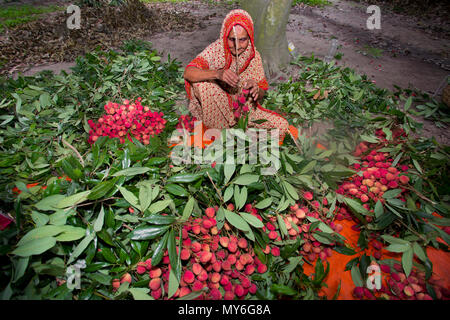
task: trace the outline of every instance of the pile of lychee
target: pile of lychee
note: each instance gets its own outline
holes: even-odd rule
[[[108,102],[104,107],[106,114],[99,118],[97,122],[91,120],[87,120],[90,127],[88,143],[92,144],[101,136],[106,136],[110,138],[119,138],[120,143],[124,143],[126,137],[132,142],[132,136],[147,146],[150,142],[150,138],[158,134],[163,131],[167,121],[163,118],[164,114],[161,112],[152,112],[148,106],[142,106],[140,97],[133,102],[124,99],[123,104]]]
[[[289,213],[285,214],[282,218],[287,230],[290,240],[295,240],[300,238],[303,242],[297,252],[312,262],[319,258],[324,261],[328,258],[332,256],[332,248],[336,245],[334,242],[329,244],[323,244],[315,239],[313,232],[319,230],[317,227],[314,231],[310,229],[311,223],[307,218],[308,216],[318,219],[331,227],[337,233],[343,230],[343,226],[328,219],[322,218],[317,210],[319,206],[318,201],[312,201],[312,211],[308,206],[297,203],[290,207]],[[269,220],[264,226],[263,231],[266,232],[270,240],[275,241],[281,241],[281,230],[276,216],[269,216]],[[275,256],[280,256],[280,248],[274,245],[267,245],[263,252],[267,254],[270,253]],[[306,199],[313,199],[312,192],[308,192],[304,194]],[[326,199],[322,202],[326,205]]]
[[[358,299],[366,299],[373,300],[377,299],[396,300],[433,300],[427,289],[424,272],[413,269],[408,277],[404,274],[402,266],[398,263],[394,263],[393,268],[386,264],[380,264],[381,276],[386,278],[380,289],[381,290],[371,290],[365,287],[355,287],[353,291],[354,297]],[[450,290],[442,285],[442,280],[434,275],[432,275],[428,282],[429,285],[433,290],[438,300],[450,300]]]
[[[267,266],[260,261],[246,238],[234,232],[226,221],[221,231],[217,229],[216,212],[218,208],[209,207],[205,211],[205,215],[197,218],[191,217],[182,227],[182,246],[180,254],[182,265],[182,272],[179,287],[170,299],[180,298],[192,292],[203,290],[205,291],[196,299],[221,300],[245,299],[248,295],[256,294],[257,286],[251,279],[251,275],[255,273],[264,274],[267,270]],[[147,272],[150,278],[149,285],[151,296],[156,299],[168,299],[169,276],[171,267],[167,249],[161,262],[156,266],[152,265],[151,259],[138,263],[136,272],[139,276]],[[131,277],[123,280],[116,279],[113,283],[113,288],[120,286],[120,282],[131,280]]]
[[[197,118],[189,115],[181,115],[178,120],[178,122],[176,126],[176,128],[178,131],[182,131],[184,126],[184,128],[189,132],[191,132],[194,130],[195,122],[196,120],[197,122]]]
[[[339,186],[337,193],[345,195],[350,198],[356,198],[360,199],[362,203],[367,203],[370,199],[375,203],[379,200],[384,203],[383,194],[387,191],[392,189],[401,188],[405,191],[402,187],[407,186],[410,179],[406,174],[409,166],[403,165],[396,167],[392,166],[393,160],[388,158],[389,154],[371,150],[368,155],[362,157],[362,163],[357,163],[353,164],[353,169],[357,171],[362,172],[362,176],[356,174],[348,181]],[[354,155],[360,155],[369,149],[365,142],[361,142],[358,146]],[[405,201],[404,197],[400,197],[401,201]]]

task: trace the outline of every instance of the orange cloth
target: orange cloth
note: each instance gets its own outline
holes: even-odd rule
[[[355,224],[353,221],[343,220],[338,222],[343,225],[343,230],[339,233],[346,238],[346,243],[358,253],[352,256],[340,254],[334,251],[331,257],[329,257],[325,263],[330,263],[330,271],[324,282],[328,285],[320,291],[330,300],[336,294],[340,281],[341,283],[340,291],[337,300],[354,300],[353,293],[355,285],[352,279],[350,270],[344,271],[346,266],[349,261],[364,254],[371,255],[374,251],[373,247],[369,245],[369,248],[361,252],[357,244],[359,233],[350,228]],[[439,250],[429,247],[426,251],[429,258],[433,265],[433,273],[436,278],[440,280],[440,284],[446,288],[450,288],[450,258],[450,253]],[[401,254],[393,253],[383,249],[382,252],[382,259],[393,259],[398,260],[401,264]],[[315,262],[312,267],[306,263],[303,266],[306,275],[310,275],[315,272]],[[382,283],[386,285],[386,277],[382,272]]]

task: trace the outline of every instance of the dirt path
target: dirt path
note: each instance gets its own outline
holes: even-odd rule
[[[446,76],[450,74],[450,50],[449,31],[437,33],[423,26],[426,22],[386,11],[381,8],[381,30],[367,30],[366,21],[371,14],[366,13],[367,4],[358,3],[350,1],[330,0],[332,4],[321,9],[302,6],[293,8],[287,28],[287,37],[295,46],[298,53],[307,56],[312,54],[320,58],[327,56],[332,39],[337,38],[339,45],[337,52],[342,54],[342,58],[337,61],[339,65],[355,69],[360,74],[366,74],[377,86],[393,91],[396,85],[402,88],[414,88],[433,94]],[[231,7],[210,5],[200,1],[191,1],[185,4],[151,4],[155,6],[168,6],[178,11],[187,11],[199,18],[202,22],[199,29],[188,32],[171,32],[145,37],[166,59],[168,55],[179,60],[184,67],[200,52],[218,37],[223,19]],[[445,144],[450,144],[450,135],[444,130],[436,128],[432,122],[426,122],[424,135],[428,137],[435,136],[438,141]],[[57,72],[62,69],[66,69],[73,64],[67,63],[32,68],[24,74],[32,74],[45,68]],[[370,52],[378,52],[378,55],[371,56]]]

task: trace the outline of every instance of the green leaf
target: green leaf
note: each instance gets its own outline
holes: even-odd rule
[[[81,239],[86,233],[86,229],[79,227],[78,227],[67,225],[63,226],[62,227],[64,231],[57,236],[56,235],[56,240],[61,242],[65,242],[74,241]]]
[[[170,183],[172,184],[167,184],[164,188],[170,193],[179,197],[185,197],[189,196],[189,194],[187,190],[181,186],[176,184]]]
[[[264,226],[263,221],[262,223],[259,219],[252,215],[244,212],[239,212],[240,216],[245,219],[248,223],[256,228],[263,228]]]
[[[152,265],[155,266],[159,264],[163,257],[165,249],[167,248],[167,243],[169,235],[169,232],[166,232],[162,238],[158,243],[153,253],[152,258]]]
[[[95,238],[96,234],[93,232],[85,237],[75,248],[72,253],[67,263],[68,264],[70,264],[77,259],[80,254],[84,252],[84,251],[92,240]]]
[[[415,256],[416,254],[418,258],[424,262],[428,260],[425,252],[421,246],[416,242],[414,242],[413,245],[413,249]]]
[[[288,235],[288,233],[286,225],[283,219],[280,215],[277,214],[277,221],[281,232],[286,238]]]
[[[361,139],[370,143],[379,143],[379,141],[377,137],[373,135],[367,136],[369,135],[360,135],[360,137]]]
[[[64,195],[56,194],[44,198],[34,205],[38,210],[47,211],[57,211],[58,209],[57,205],[61,200],[66,198]]]
[[[353,249],[346,246],[337,246],[333,249],[337,252],[344,255],[348,255],[351,256],[356,254],[357,253]]]
[[[234,179],[234,184],[240,185],[244,185],[245,186],[258,181],[259,179],[259,175],[246,174],[239,176],[235,181]]]
[[[145,221],[150,224],[159,225],[168,225],[173,223],[176,221],[176,217],[172,216],[166,216],[154,214],[142,219],[142,221]]]
[[[411,246],[403,253],[402,258],[402,265],[405,272],[406,277],[408,277],[409,276],[412,269],[413,261],[413,250]]]
[[[41,254],[46,251],[55,246],[56,242],[56,238],[52,237],[42,237],[44,238],[39,238],[32,241],[29,241],[22,245],[21,245],[15,249],[12,253],[13,254],[23,257],[27,257],[33,255],[37,255]]]
[[[270,197],[268,198],[267,198],[257,203],[255,206],[256,209],[264,209],[268,207],[272,204],[273,200],[273,199],[274,198]]]
[[[47,224],[49,221],[49,216],[45,214],[40,213],[35,211],[33,211],[31,215],[31,216],[37,227],[40,227]]]
[[[246,203],[248,194],[247,189],[246,187],[243,187],[240,192],[238,200],[237,207],[236,209],[239,210],[244,207],[245,203]]]
[[[149,171],[151,169],[147,167],[130,167],[132,168],[127,168],[119,171],[113,174],[112,176],[114,177],[123,176],[128,176],[126,177],[143,174]]]
[[[234,173],[236,168],[236,165],[234,164],[224,164],[224,178],[225,176],[224,184],[227,184],[230,180]]]
[[[18,263],[14,263],[14,277],[12,281],[14,283],[18,281],[25,273],[26,270],[28,266],[29,261],[29,257],[25,257],[23,258],[19,258],[17,262]]]
[[[386,199],[391,199],[396,197],[403,191],[400,189],[391,189],[393,190],[386,191],[383,195],[382,197]]]
[[[179,282],[174,272],[174,270],[172,267],[169,274],[168,296],[168,298],[172,297],[175,293],[177,290],[179,286]]]
[[[101,284],[106,285],[106,286],[111,284],[112,277],[109,275],[105,274],[101,272],[95,272],[97,273],[92,273],[88,275],[89,278]]]
[[[272,284],[271,290],[275,293],[278,294],[292,296],[296,295],[298,292],[292,288],[288,286],[281,284]]]
[[[65,208],[74,206],[87,200],[88,196],[89,195],[91,191],[89,190],[90,191],[86,191],[75,194],[65,198],[59,202],[58,201],[57,208]]]
[[[178,258],[177,254],[175,236],[172,228],[169,232],[167,244],[168,253],[170,262],[170,264],[172,267],[172,269],[176,271],[178,268]]]
[[[141,211],[145,211],[150,205],[152,200],[152,190],[150,186],[146,184],[143,184],[139,189],[139,201],[141,209]]]
[[[410,244],[409,241],[408,241],[398,238],[388,235],[382,235],[381,237],[386,241],[392,244],[397,244],[408,245]]]
[[[364,283],[359,269],[357,265],[353,265],[352,270],[351,268],[351,273],[352,279],[355,285],[355,286],[359,287],[363,287],[364,285]]]
[[[44,225],[44,226],[36,228],[31,230],[20,239],[18,243],[19,246],[24,245],[25,243],[34,241],[40,239],[40,238],[51,237],[55,236],[59,234],[65,230],[62,226]]]
[[[406,113],[409,109],[412,103],[412,98],[414,97],[410,96],[407,100],[404,106],[404,110]]]
[[[104,211],[103,206],[102,204],[100,212],[95,222],[93,227],[95,232],[99,232],[103,227],[104,219]]]
[[[178,174],[170,177],[167,181],[169,183],[185,183],[189,184],[194,182],[203,176],[203,173],[194,173],[196,174],[188,173],[181,173],[183,174]]]
[[[377,219],[381,217],[383,215],[384,211],[383,206],[380,200],[378,200],[376,204],[374,209],[375,215],[375,216]]]
[[[299,257],[290,257],[288,258],[289,262],[289,264],[284,267],[283,272],[287,274],[289,274],[295,270],[300,262],[301,262],[303,258],[302,256],[297,256]]]
[[[91,191],[91,192],[88,196],[89,201],[90,200],[96,200],[101,198],[107,194],[115,185],[115,181],[111,180],[109,181],[105,181],[101,182],[94,187]]]
[[[299,196],[297,191],[296,190],[292,185],[285,181],[283,181],[283,184],[286,189],[287,193],[295,200],[299,200]]]
[[[304,167],[302,169],[300,172],[300,175],[305,174],[313,170],[317,163],[317,162],[318,161],[314,160],[310,162]]]
[[[140,206],[138,204],[138,200],[136,196],[125,188],[120,186],[118,186],[120,192],[125,199],[130,205],[139,209],[140,209]]]
[[[385,250],[392,252],[400,253],[409,250],[410,247],[409,244],[391,244],[385,248],[387,249]]]
[[[150,295],[148,294],[150,290],[151,289],[143,288],[129,288],[128,290],[132,295],[134,300],[154,300],[154,298]]]
[[[394,160],[391,166],[394,167],[397,165],[404,153],[405,152],[400,152]]]
[[[250,227],[246,221],[240,216],[228,210],[224,209],[225,215],[226,220],[232,225],[238,229],[244,231],[250,231]]]
[[[170,200],[162,200],[154,203],[150,206],[148,210],[151,214],[155,214],[160,212],[164,210],[172,202],[171,198]]]
[[[234,192],[234,189],[232,185],[231,185],[227,187],[224,194],[223,198],[224,202],[228,202],[233,196]]]
[[[422,168],[421,167],[417,161],[418,160],[412,159],[412,161],[415,167],[420,174],[423,174]]]
[[[151,226],[145,226],[139,227],[133,230],[127,237],[131,239],[132,240],[147,240],[154,239],[161,235],[167,231],[169,227],[168,225],[153,225]]]
[[[194,206],[196,202],[195,198],[194,198],[191,196],[186,204],[185,208],[184,208],[182,216],[181,221],[187,221],[191,215],[193,211]]]
[[[344,201],[349,207],[355,215],[363,224],[367,224],[367,222],[365,218],[361,215],[370,215],[369,211],[366,210],[360,203],[355,200],[348,198],[344,197],[346,198],[343,198]]]

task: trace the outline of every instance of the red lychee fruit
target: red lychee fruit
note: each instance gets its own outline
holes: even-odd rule
[[[221,237],[219,241],[221,246],[225,248],[227,248],[229,244],[229,242],[230,242],[228,237]]]
[[[237,243],[235,242],[230,242],[228,245],[228,250],[233,253],[237,251]]]
[[[120,282],[121,284],[125,282],[131,283],[132,282],[132,278],[130,274],[128,273],[125,274],[121,277]]]
[[[221,278],[221,274],[216,272],[212,274],[211,277],[211,282],[216,283],[218,283],[219,282]]]
[[[238,247],[242,249],[243,249],[247,248],[248,244],[246,239],[244,238],[240,238],[238,242]]]
[[[271,254],[274,256],[280,256],[280,249],[277,247],[273,247],[271,250]]]
[[[162,294],[162,289],[160,288],[151,292],[151,296],[156,300],[160,298],[161,298]]]
[[[214,218],[216,213],[215,209],[211,207],[210,207],[205,210],[205,214],[210,218]]]
[[[313,199],[313,195],[312,193],[308,191],[309,192],[305,192],[303,195],[303,197],[307,200],[311,201]]]
[[[212,256],[212,253],[207,251],[201,251],[199,255],[200,262],[204,264],[210,261]]]
[[[239,284],[237,284],[234,288],[234,294],[235,292],[236,296],[241,297],[244,295],[245,291],[243,287]]]
[[[186,270],[183,276],[183,279],[186,283],[191,284],[194,282],[195,278],[195,277],[192,271],[188,270]]]
[[[149,272],[150,279],[151,278],[159,278],[161,276],[162,272],[160,268],[154,268],[156,269],[151,269]]]
[[[262,274],[266,272],[267,270],[267,266],[264,264],[259,264],[257,268],[257,272]]]
[[[221,294],[220,290],[216,289],[212,289],[210,292],[210,295],[213,300],[221,300],[222,298],[222,292]]]
[[[118,289],[120,286],[120,279],[113,279],[112,284],[112,285],[114,291]]]
[[[152,279],[149,283],[149,288],[152,290],[158,290],[160,288],[161,284],[161,278],[156,278]]]
[[[181,287],[180,289],[179,296],[180,298],[187,295],[187,294],[191,293],[191,290],[187,287]]]
[[[137,269],[136,270],[138,274],[142,274],[146,272],[147,270],[147,268],[145,262],[139,262],[137,266]]]
[[[190,251],[184,248],[181,251],[180,256],[181,260],[188,260],[190,257]]]
[[[277,238],[278,236],[277,232],[275,231],[270,231],[268,235],[269,239],[273,240]]]

